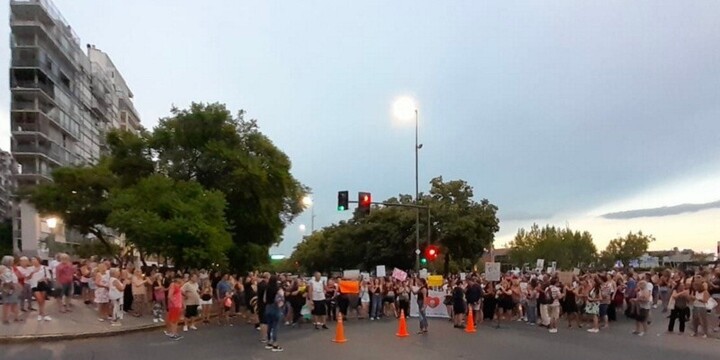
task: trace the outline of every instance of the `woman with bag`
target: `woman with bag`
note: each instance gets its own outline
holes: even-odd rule
[[[692,324],[693,332],[692,336],[698,336],[698,328],[702,326],[703,332],[703,338],[707,338],[708,332],[707,305],[710,298],[707,282],[701,276],[694,276],[691,295],[693,300],[692,317]]]
[[[0,294],[3,300],[2,307],[2,323],[8,325],[10,321],[9,318],[11,314],[14,318],[14,322],[18,322],[23,321],[19,313],[19,293],[21,289],[19,283],[17,276],[13,270],[14,260],[13,256],[3,256],[0,267]]]
[[[123,305],[125,284],[120,279],[121,271],[116,268],[114,268],[109,271],[110,276],[109,281],[108,297],[111,304],[111,326],[122,326],[119,321],[123,319],[123,312],[122,307]]]
[[[33,295],[37,301],[39,314],[37,320],[38,321],[50,321],[53,319],[45,312],[46,304],[46,297],[50,290],[50,281],[46,267],[42,265],[39,257],[33,257],[31,261],[30,272],[28,279],[31,289]]]

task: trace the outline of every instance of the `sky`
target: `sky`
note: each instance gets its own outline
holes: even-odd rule
[[[720,238],[720,30],[719,1],[420,1],[286,1],[54,0],[56,5],[82,40],[108,53],[135,94],[135,104],[146,127],[151,128],[175,106],[185,107],[192,101],[223,102],[232,110],[244,109],[292,160],[294,176],[313,189],[314,206],[286,229],[283,243],[271,252],[289,255],[301,236],[310,232],[312,211],[317,228],[351,217],[351,212],[336,212],[337,190],[372,192],[374,201],[414,192],[414,127],[393,117],[390,109],[397,96],[412,96],[418,103],[421,148],[419,160],[420,191],[427,191],[430,178],[463,179],[475,188],[477,198],[486,198],[499,207],[500,230],[496,238],[496,248],[508,243],[521,227],[550,224],[591,232],[599,249],[616,236],[640,230],[657,238],[651,249],[686,248],[713,252]],[[9,90],[4,86],[0,92],[0,121],[8,125]],[[9,125],[0,126],[0,148],[9,149]],[[9,48],[0,48],[0,59],[9,65]],[[1,80],[8,84],[7,72],[0,72]]]

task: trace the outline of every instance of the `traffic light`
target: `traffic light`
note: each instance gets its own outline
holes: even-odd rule
[[[427,259],[424,257],[423,256],[420,260],[421,265],[423,266],[427,265]]]
[[[432,245],[428,245],[425,250],[425,257],[428,261],[432,261],[436,260],[439,255],[439,250],[436,246]]]
[[[338,201],[337,210],[339,211],[343,211],[348,210],[349,206],[349,192],[347,191],[339,191],[338,194]]]
[[[370,209],[372,202],[372,198],[370,193],[366,192],[359,192],[358,195],[358,208],[361,213],[366,215],[370,213]]]

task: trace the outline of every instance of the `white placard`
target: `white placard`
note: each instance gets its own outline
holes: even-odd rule
[[[553,270],[554,273],[557,269],[557,263],[556,261],[552,261],[550,266]]]
[[[486,262],[485,265],[485,276],[487,281],[500,281],[501,275],[501,264],[496,262]]]
[[[443,301],[445,294],[444,292],[440,291],[429,290],[426,300],[426,317],[443,318],[449,318],[449,315],[447,311],[447,307],[443,303]],[[413,293],[411,297],[410,308],[410,317],[419,317],[419,311],[417,303],[417,296]]]
[[[420,269],[419,273],[419,277],[423,279],[427,279],[428,275],[428,270],[426,269]]]
[[[537,259],[536,264],[536,269],[540,270],[544,268],[544,259]]]
[[[466,279],[466,273],[462,272],[461,274],[460,272],[460,280],[463,281]]]
[[[386,270],[385,265],[377,265],[376,268],[376,276],[379,277],[385,277],[386,275]]]
[[[370,274],[367,272],[361,272],[360,275],[363,280],[367,280],[370,279]]]
[[[360,275],[360,270],[354,269],[356,270],[344,270],[343,273],[343,279],[351,280],[355,280],[359,279]]]

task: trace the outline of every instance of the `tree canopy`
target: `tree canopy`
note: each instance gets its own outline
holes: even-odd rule
[[[568,228],[558,228],[547,225],[541,229],[536,223],[528,230],[520,229],[510,245],[509,257],[511,264],[522,268],[526,263],[533,268],[537,259],[545,259],[545,264],[555,261],[559,269],[571,269],[575,267],[585,267],[595,263],[597,255],[597,249],[589,232],[574,231]]]
[[[408,269],[415,267],[415,253],[416,209],[397,205],[409,205],[414,203],[411,195],[402,195],[382,201],[387,205],[373,207],[369,215],[365,216],[356,211],[351,219],[324,228],[307,237],[297,245],[290,259],[307,271],[357,268],[369,270],[378,265],[385,265]],[[439,176],[430,182],[430,193],[421,195],[419,204],[430,208],[430,232],[426,209],[420,209],[421,249],[429,242],[440,246],[441,254],[445,254],[445,268],[435,270],[447,272],[450,261],[475,263],[491,245],[498,230],[497,207],[485,199],[478,202],[473,201],[473,189],[464,180],[445,181]]]
[[[198,265],[225,261],[236,270],[246,270],[268,261],[268,247],[280,242],[283,230],[302,210],[301,198],[310,190],[292,176],[290,159],[261,132],[255,120],[245,120],[243,110],[233,117],[223,104],[192,103],[188,109],[173,108],[169,117],[162,119],[152,132],[143,132],[137,135],[121,131],[110,132],[107,137],[109,151],[98,164],[92,166],[62,167],[54,170],[52,183],[38,185],[28,194],[28,198],[40,212],[61,217],[67,226],[85,235],[91,234],[111,249],[106,234],[109,227],[125,233],[127,243],[150,254],[169,256],[178,264]]]
[[[651,242],[655,241],[654,237],[650,235],[645,235],[640,231],[637,233],[629,232],[626,236],[613,239],[609,242],[605,250],[600,255],[600,261],[604,266],[611,267],[615,264],[616,261],[621,261],[626,267],[633,260],[637,259],[648,251],[649,246]]]

